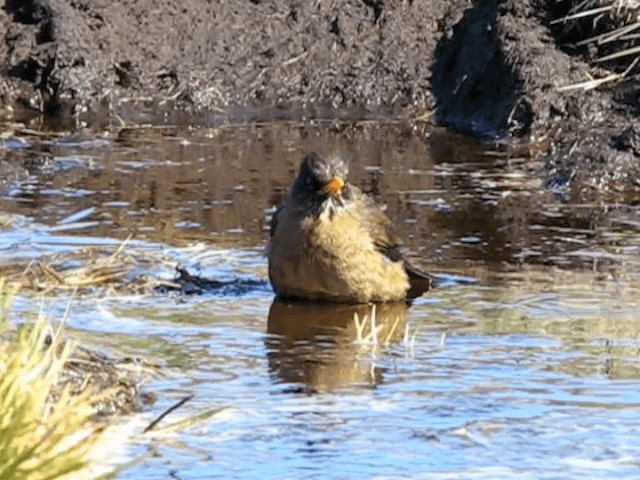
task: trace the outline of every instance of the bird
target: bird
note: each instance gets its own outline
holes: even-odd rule
[[[355,304],[403,301],[409,302],[432,287],[432,277],[414,267],[404,256],[401,250],[402,241],[392,232],[391,223],[384,206],[379,205],[356,186],[348,182],[348,164],[339,156],[321,156],[314,151],[304,155],[287,201],[273,214],[270,226],[270,237],[267,249],[269,279],[277,297],[282,298]]]

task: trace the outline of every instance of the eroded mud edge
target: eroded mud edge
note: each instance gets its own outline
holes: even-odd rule
[[[638,140],[636,82],[630,75],[625,82],[610,83],[594,90],[562,89],[587,80],[594,69],[582,51],[568,51],[566,30],[553,27],[551,21],[566,12],[572,1],[520,0],[486,1],[452,0],[344,0],[340,1],[266,0],[205,2],[201,0],[145,0],[112,2],[105,0],[8,0],[0,13],[0,24],[5,32],[1,45],[0,110],[5,118],[17,118],[29,111],[99,123],[121,120],[161,122],[164,114],[175,117],[179,111],[210,124],[227,121],[338,116],[412,118],[435,111],[436,122],[480,137],[525,137],[541,143],[547,156],[545,171],[550,187],[589,198],[613,191],[634,192],[638,187]]]

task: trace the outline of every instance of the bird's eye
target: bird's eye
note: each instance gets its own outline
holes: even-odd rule
[[[322,186],[321,185],[315,177],[311,176],[305,179],[305,186],[309,191],[313,191],[315,192],[321,190]]]

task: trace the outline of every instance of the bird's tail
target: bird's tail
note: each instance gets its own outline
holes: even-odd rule
[[[405,265],[405,269],[408,275],[410,284],[410,288],[407,294],[407,299],[411,300],[420,296],[424,293],[432,288],[437,287],[440,282],[439,279],[427,273],[420,270],[406,262]]]

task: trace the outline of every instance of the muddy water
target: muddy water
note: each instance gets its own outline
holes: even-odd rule
[[[191,392],[196,397],[167,419],[167,423],[219,408],[213,417],[177,432],[120,437],[117,459],[137,458],[138,462],[118,475],[122,479],[199,478],[497,478],[636,477],[640,463],[640,307],[638,300],[640,225],[633,199],[616,198],[592,204],[573,204],[559,191],[544,189],[538,166],[524,150],[476,144],[440,131],[406,126],[363,124],[334,126],[269,125],[215,130],[142,128],[54,135],[7,134],[0,147],[1,270],[14,273],[34,260],[66,255],[70,259],[87,245],[115,248],[130,234],[129,252],[156,252],[210,278],[254,280],[249,289],[184,296],[84,289],[74,298],[68,322],[72,335],[113,355],[139,356],[165,364],[164,375],[146,384],[159,401],[142,414],[143,424]],[[415,264],[443,275],[446,285],[419,299],[408,311],[400,304],[358,308],[274,303],[267,281],[263,252],[269,215],[285,194],[302,153],[312,149],[344,155],[351,161],[351,180],[384,202]],[[24,292],[16,301],[15,311],[26,316],[40,308],[41,297]],[[61,317],[70,295],[57,293],[45,296],[46,313]],[[144,275],[167,274],[150,265]]]

